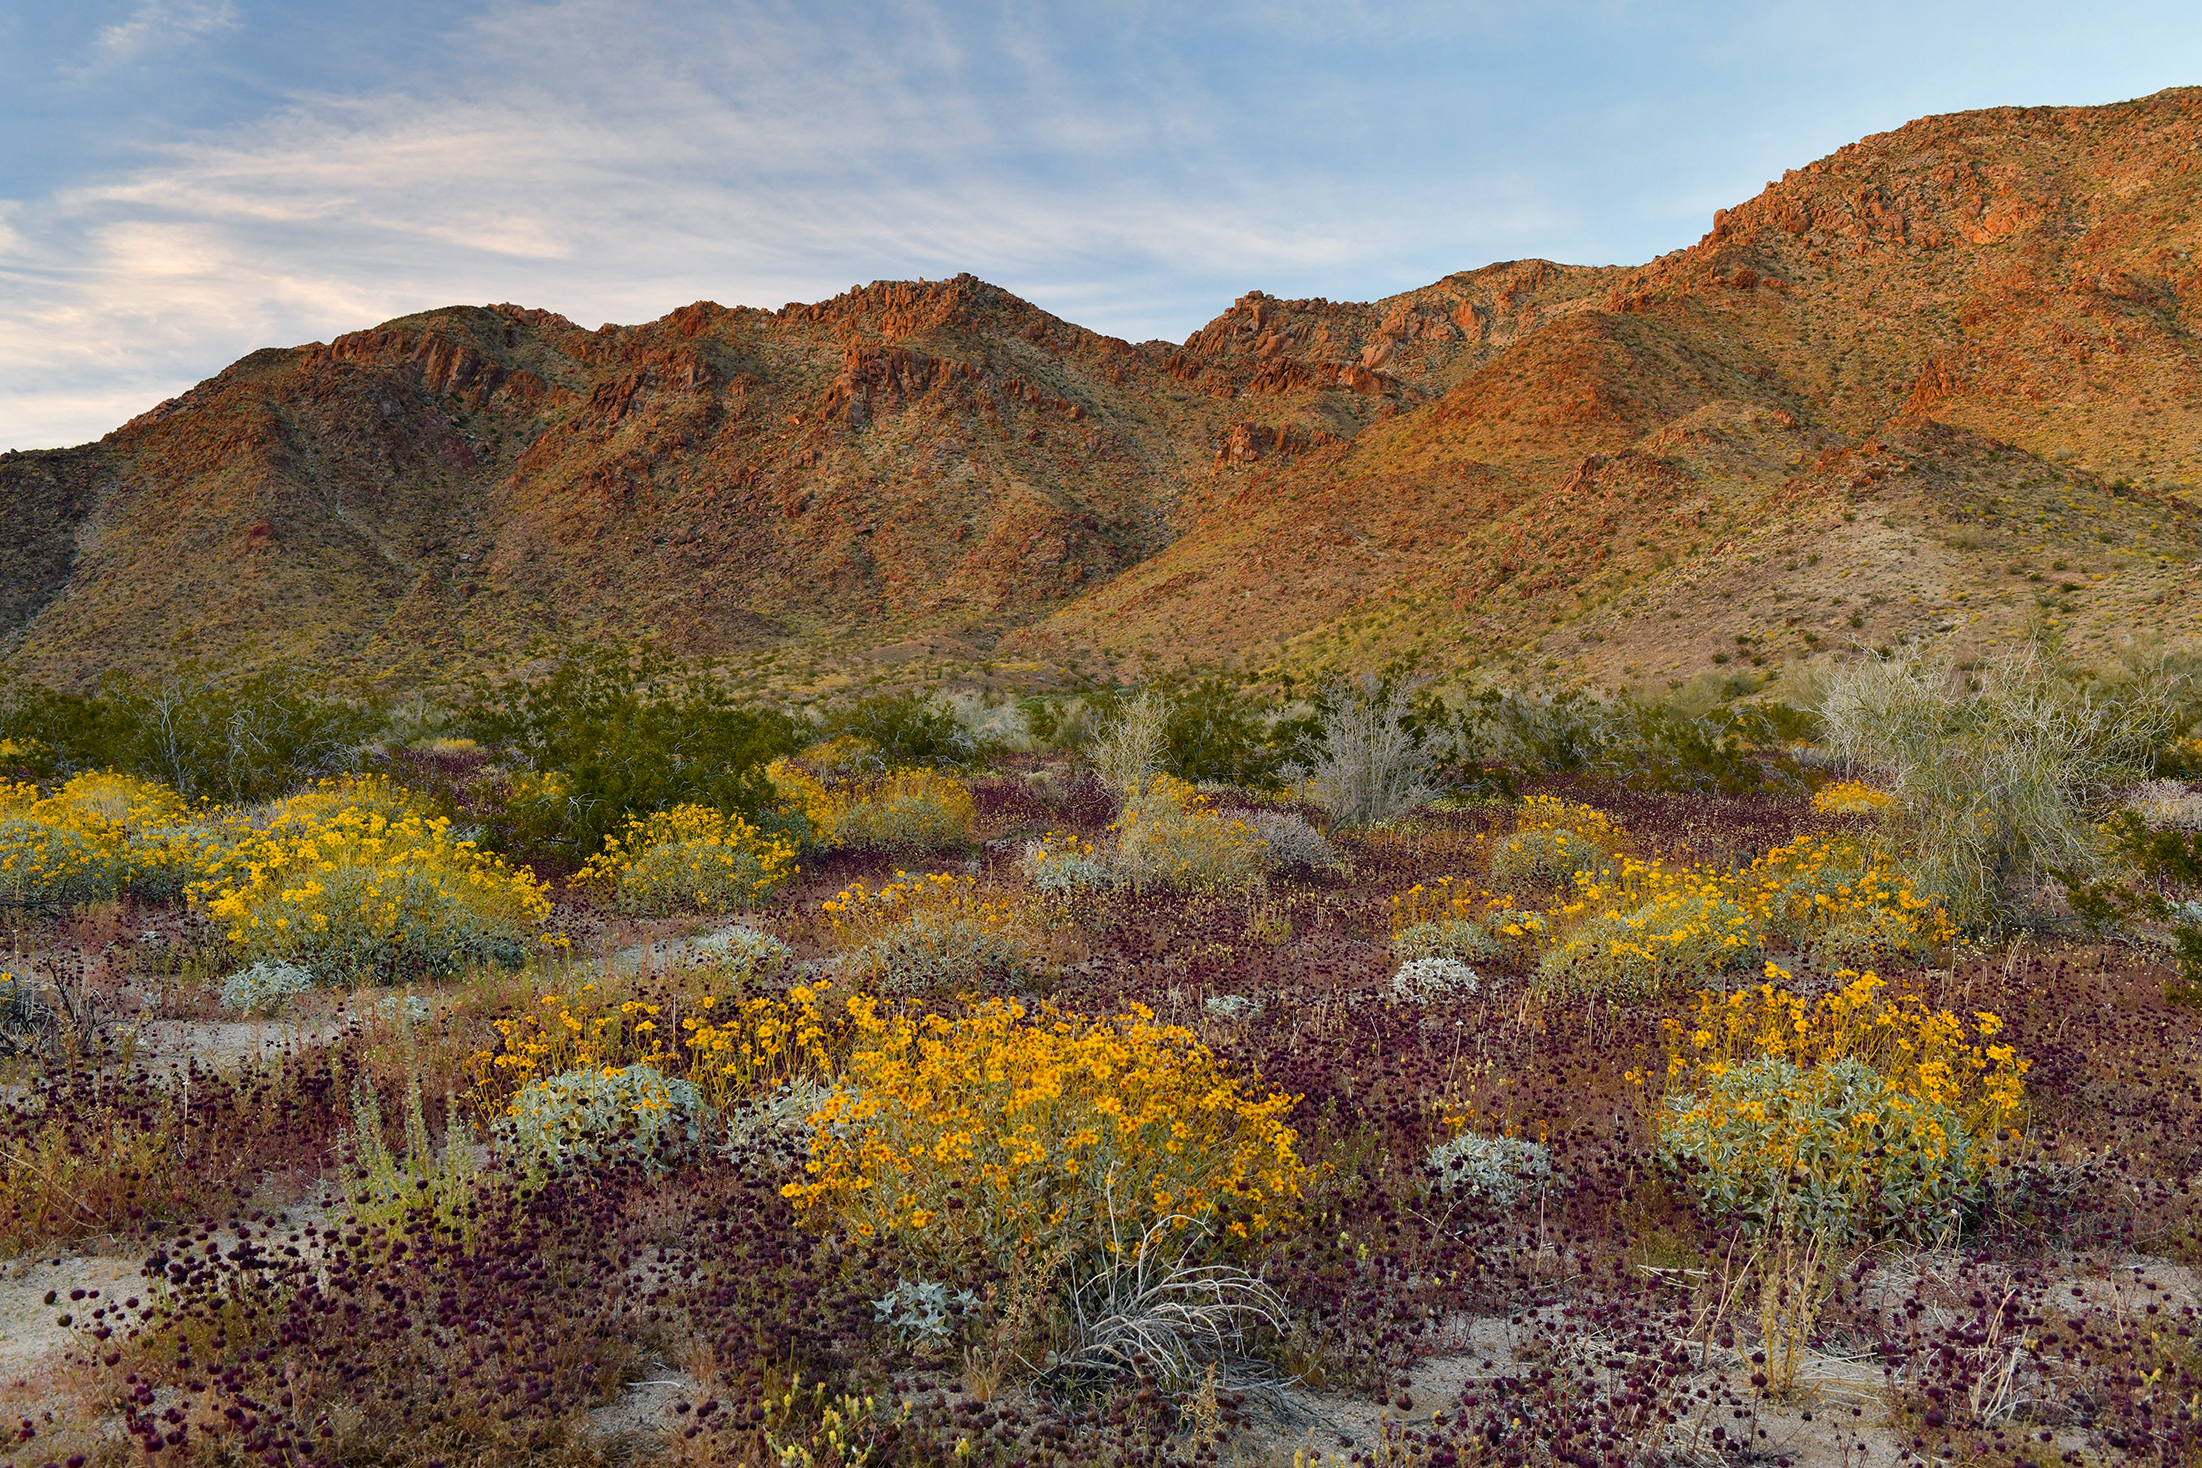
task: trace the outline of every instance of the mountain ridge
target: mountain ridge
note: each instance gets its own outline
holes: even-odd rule
[[[2202,90],[2182,89],[2104,108],[2006,108],[1928,118],[1838,149],[1716,215],[1701,241],[1636,267],[1503,261],[1367,304],[1249,293],[1182,343],[1128,343],[1073,325],[976,278],[880,283],[775,311],[695,302],[653,322],[588,331],[553,313],[513,305],[439,308],[314,345],[259,351],[89,445],[0,458],[0,656],[25,673],[62,683],[193,655],[239,655],[416,678],[504,662],[541,638],[633,639],[742,661],[758,679],[800,682],[993,661],[1123,674],[1190,660],[1352,666],[1401,654],[1651,686],[1739,663],[1774,669],[1852,646],[1981,642],[2046,630],[2096,648],[2198,631],[2191,491],[2202,474],[2202,269],[2193,260],[2202,169]]]

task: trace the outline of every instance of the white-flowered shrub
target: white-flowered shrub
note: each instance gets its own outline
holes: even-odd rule
[[[221,1006],[227,1011],[258,1015],[270,1015],[279,1011],[293,998],[314,988],[315,982],[311,972],[275,959],[264,959],[229,975],[219,988]]]
[[[1476,1198],[1506,1208],[1551,1189],[1558,1181],[1548,1149],[1540,1143],[1517,1137],[1464,1133],[1432,1148],[1425,1160],[1429,1191]]]
[[[534,1081],[520,1091],[497,1124],[500,1141],[523,1162],[536,1166],[609,1162],[623,1155],[649,1163],[685,1151],[697,1142],[702,1104],[696,1089],[686,1080],[666,1077],[652,1066],[638,1064],[621,1067],[584,1067]]]
[[[1402,965],[1392,979],[1392,995],[1397,1002],[1424,1005],[1475,995],[1480,986],[1480,979],[1475,970],[1459,960],[1446,957],[1432,957],[1412,960]]]

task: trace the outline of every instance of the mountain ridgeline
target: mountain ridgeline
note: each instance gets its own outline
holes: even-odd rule
[[[1266,665],[1365,665],[1416,649],[1439,666],[1498,660],[1619,683],[1670,682],[1724,664],[1763,670],[1860,646],[1982,643],[2040,630],[2098,650],[2202,627],[2191,497],[2202,480],[2201,88],[2108,107],[1998,109],[1921,120],[1795,170],[1716,218],[1700,242],[1633,269],[1508,261],[1370,304],[1246,296],[1182,344],[1122,342],[1070,324],[975,278],[877,284],[778,312],[697,302],[650,324],[594,329],[515,305],[430,310],[322,344],[259,351],[88,446],[0,456],[0,658],[58,685],[198,656],[413,677],[492,666],[544,640],[651,641],[667,651],[817,667],[994,661],[1127,668],[1234,659]]]

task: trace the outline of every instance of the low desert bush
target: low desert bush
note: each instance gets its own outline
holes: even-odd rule
[[[1058,897],[1080,892],[1103,890],[1115,885],[1115,873],[1105,853],[1077,834],[1051,833],[1026,843],[1019,864],[1027,877],[1040,892]]]
[[[1237,808],[1221,812],[1226,818],[1243,824],[1251,835],[1263,843],[1265,861],[1272,867],[1285,870],[1314,871],[1336,869],[1339,865],[1338,856],[1328,839],[1304,819],[1290,812],[1263,808]]]
[[[651,1165],[672,1159],[695,1146],[700,1137],[701,1102],[695,1087],[684,1079],[670,1078],[648,1064],[573,1069],[531,1081],[518,1092],[497,1122],[496,1133],[502,1148],[530,1169],[571,1164],[600,1164],[622,1154]]]
[[[823,732],[828,740],[858,738],[870,746],[887,766],[946,766],[967,764],[981,753],[985,744],[960,716],[956,702],[914,690],[899,694],[870,697],[829,711],[824,719]]]
[[[1621,834],[1608,817],[1593,808],[1548,796],[1532,796],[1523,801],[1518,812],[1516,832],[1495,844],[1491,857],[1491,884],[1503,890],[1562,885],[1570,882],[1578,871],[1598,870],[1621,845]]]
[[[1007,1273],[1024,1260],[1052,1258],[1097,1266],[1124,1237],[1152,1239],[1156,1223],[1212,1226],[1230,1238],[1251,1238],[1284,1221],[1300,1193],[1301,1171],[1285,1116],[1295,1098],[1260,1094],[1229,1074],[1187,1029],[1158,1025],[1143,1007],[1107,1020],[990,1001],[961,1015],[901,1016],[859,999],[851,1002],[857,1033],[846,1069],[818,1117],[809,1175],[786,1189],[803,1216],[869,1237],[890,1234],[944,1273],[982,1260]]]
[[[1432,956],[1411,959],[1403,963],[1391,980],[1391,991],[1395,1001],[1416,1006],[1428,1005],[1472,996],[1478,992],[1480,981],[1478,974],[1464,962],[1452,957]]]
[[[0,782],[0,894],[16,901],[71,905],[127,893],[155,901],[171,900],[220,873],[242,836],[236,821],[217,812],[194,812],[172,789],[134,777],[103,771],[76,775],[43,800],[34,785]]]
[[[795,985],[785,993],[725,1000],[709,995],[701,997],[679,1021],[679,1047],[687,1077],[708,1104],[723,1113],[742,1101],[785,1095],[808,1094],[830,1081],[847,1050],[849,1020],[831,983]],[[653,1050],[653,1058],[670,1067],[672,1060]]]
[[[1385,688],[1371,678],[1353,691],[1332,696],[1323,712],[1320,750],[1308,764],[1303,775],[1316,803],[1323,807],[1334,826],[1357,827],[1375,825],[1395,818],[1434,795],[1433,781],[1442,750],[1432,749],[1413,724],[1408,693],[1400,687]]]
[[[1763,936],[1786,946],[1801,960],[1825,971],[1881,965],[1898,958],[1922,960],[1954,934],[1941,903],[1914,894],[1905,873],[1877,845],[1848,836],[1804,837],[1764,854],[1736,881],[1739,897],[1756,915]]]
[[[1981,1183],[2023,1101],[2027,1063],[1995,1038],[2002,1026],[1994,1014],[1976,1015],[1972,1026],[1910,994],[1888,998],[1883,982],[1869,972],[1814,1003],[1769,983],[1727,995],[1701,992],[1693,1021],[1669,1020],[1668,1092],[1656,1122],[1661,1157],[1709,1212],[1788,1232],[1802,1230],[1844,1239],[1895,1236],[1927,1240],[1954,1229],[1979,1201]],[[1790,977],[1769,964],[1769,979]]]
[[[1440,877],[1392,897],[1392,957],[1402,962],[1445,957],[1466,963],[1501,962],[1517,967],[1528,967],[1542,951],[1552,925],[1548,914],[1521,910],[1485,891],[1472,892],[1451,877]]]
[[[1119,883],[1138,893],[1156,889],[1210,891],[1249,886],[1260,881],[1267,862],[1267,845],[1245,821],[1214,810],[1207,796],[1169,775],[1152,775],[1128,792],[1118,818],[1111,826],[1108,861]]]
[[[280,821],[246,849],[247,879],[214,897],[207,910],[247,959],[280,959],[324,977],[386,981],[450,975],[475,965],[517,966],[542,941],[541,930],[552,912],[547,889],[530,874],[451,836],[447,821],[410,816],[395,822],[343,808],[324,820]]]
[[[1494,1136],[1465,1132],[1431,1148],[1424,1161],[1426,1191],[1468,1198],[1477,1198],[1502,1208],[1544,1193],[1558,1181],[1548,1148],[1541,1143],[1514,1136]]]
[[[1649,999],[1687,982],[1717,982],[1720,976],[1754,963],[1763,947],[1755,915],[1734,895],[1730,884],[1713,874],[1624,859],[1618,868],[1580,874],[1573,899],[1560,907],[1561,916],[1580,916],[1585,920],[1545,955],[1537,970],[1537,989],[1546,994],[1593,993],[1619,999]]]
[[[621,832],[606,837],[604,849],[593,856],[575,880],[577,885],[603,893],[619,909],[645,916],[678,911],[716,913],[751,907],[795,871],[795,849],[786,839],[763,832],[744,817],[704,806],[684,805],[631,820]]]
[[[305,970],[277,960],[264,959],[230,975],[222,981],[218,993],[223,1010],[261,1016],[276,1014],[294,997],[311,991],[314,987],[314,977]]]
[[[826,822],[831,845],[903,853],[929,852],[967,843],[976,811],[970,789],[953,778],[923,768],[906,768],[834,788]]]
[[[980,890],[972,877],[940,873],[917,875],[898,872],[894,882],[877,889],[855,882],[822,904],[838,954],[836,971],[845,984],[908,994],[944,990],[980,992],[1025,984],[1039,971],[1040,946],[1036,934],[1012,905]]]
[[[690,941],[688,952],[698,960],[711,965],[738,982],[771,977],[793,959],[793,950],[788,944],[773,935],[745,927],[731,927],[705,934]]]

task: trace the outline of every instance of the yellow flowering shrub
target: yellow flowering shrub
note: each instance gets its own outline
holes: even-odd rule
[[[1769,963],[1766,983],[1728,995],[1702,991],[1692,1020],[1669,1020],[1668,1097],[1657,1117],[1660,1153],[1707,1209],[1769,1226],[1851,1237],[1931,1237],[1953,1226],[1978,1201],[1981,1178],[1997,1158],[1998,1143],[2023,1105],[2027,1062],[1995,1039],[2003,1026],[1994,1013],[1975,1013],[1970,1024],[1910,993],[1890,998],[1878,976],[1845,973],[1846,987],[1812,1002],[1776,985],[1791,976]]]
[[[1509,896],[1495,896],[1487,890],[1472,891],[1449,876],[1442,876],[1393,896],[1391,903],[1393,957],[1405,963],[1428,958],[1449,958],[1467,962],[1500,960],[1523,967],[1533,962],[1548,936],[1551,922],[1547,914],[1517,909]]]
[[[835,790],[830,834],[836,846],[906,852],[930,851],[966,842],[977,813],[972,795],[963,783],[928,768],[896,769],[873,778],[846,784]]]
[[[434,813],[427,801],[385,777],[374,774],[352,774],[324,778],[308,788],[270,802],[263,809],[263,824],[301,826],[327,821],[343,810],[381,816],[387,822],[400,821],[410,816],[428,817]]]
[[[1595,992],[1626,999],[1649,999],[1684,981],[1704,981],[1755,959],[1763,940],[1752,911],[1738,901],[1727,879],[1692,868],[1670,868],[1657,861],[1622,860],[1617,868],[1580,872],[1573,897],[1555,909],[1558,919],[1580,921],[1540,962],[1537,985],[1547,992]]]
[[[1206,796],[1187,783],[1165,774],[1151,775],[1127,792],[1117,820],[1109,828],[1112,852],[1109,864],[1120,882],[1138,892],[1150,890],[1221,890],[1258,883],[1267,864],[1267,843],[1244,820],[1215,811]]]
[[[1550,796],[1530,796],[1522,802],[1515,832],[1494,845],[1490,861],[1491,883],[1502,888],[1547,887],[1568,883],[1577,872],[1601,868],[1622,845],[1621,831],[1600,811]]]
[[[1297,1098],[1259,1092],[1233,1078],[1189,1030],[1159,1025],[1143,1006],[1115,1018],[1090,1019],[1045,1008],[1036,1015],[997,999],[957,1017],[889,1015],[867,997],[848,1002],[856,1033],[846,1070],[817,1115],[807,1177],[782,1189],[805,1218],[841,1224],[865,1238],[888,1233],[948,1270],[980,1257],[1006,1270],[1020,1259],[1059,1255],[1087,1262],[1171,1219],[1213,1226],[1244,1239],[1283,1222],[1300,1195],[1302,1169],[1293,1149],[1298,1136],[1283,1120]]]
[[[1763,855],[1738,880],[1739,895],[1768,938],[1787,945],[1805,960],[1826,970],[1882,963],[1895,956],[1921,958],[1952,937],[1955,929],[1940,902],[1914,894],[1900,871],[1874,846],[1850,836],[1819,837],[1807,835]]]
[[[721,1110],[740,1098],[800,1084],[829,1082],[845,1049],[849,1025],[845,1010],[830,1003],[834,988],[830,981],[792,987],[785,994],[729,999],[703,995],[679,1021],[689,1078],[710,1105]]]
[[[109,771],[77,775],[43,800],[34,785],[0,782],[0,894],[18,901],[82,902],[130,891],[159,901],[175,897],[194,884],[213,880],[226,870],[243,833],[234,819],[212,812],[194,814],[182,796],[162,785]]]
[[[844,740],[807,752],[802,762],[781,757],[766,767],[783,812],[801,817],[808,832],[807,844],[822,848],[843,847],[908,852],[930,851],[967,842],[977,811],[968,787],[953,778],[923,767],[882,770],[852,767],[829,784],[811,769],[815,759],[853,741]],[[825,769],[843,768],[840,763],[828,759]]]
[[[525,868],[515,870],[470,842],[453,840],[446,819],[409,815],[393,822],[382,815],[344,807],[324,816],[281,819],[245,849],[243,879],[214,898],[207,910],[249,958],[277,957],[304,967],[325,981],[339,977],[386,980],[444,975],[478,963],[519,964],[551,910],[547,888]]]
[[[1811,802],[1813,810],[1825,814],[1858,815],[1879,815],[1893,805],[1894,801],[1890,794],[1855,780],[1845,780],[1827,786],[1815,793]]]
[[[576,885],[601,891],[621,910],[650,916],[676,911],[721,912],[751,906],[796,871],[794,846],[783,837],[764,833],[742,816],[699,805],[683,805],[631,819],[620,833],[606,836],[604,849],[593,856],[574,880]]]
[[[857,881],[820,905],[838,953],[838,972],[846,983],[891,991],[916,992],[944,989],[987,990],[1024,983],[1039,967],[1038,937],[1014,906],[980,889],[974,877],[944,873],[912,875],[898,871],[894,882],[876,889]]]

